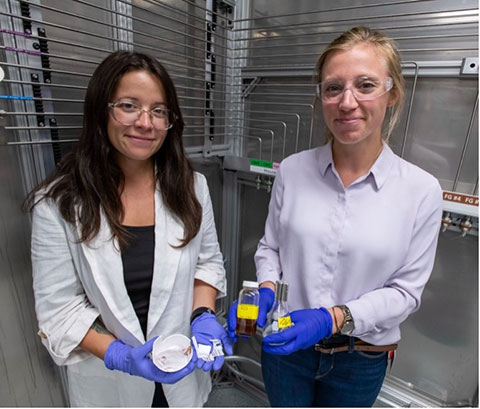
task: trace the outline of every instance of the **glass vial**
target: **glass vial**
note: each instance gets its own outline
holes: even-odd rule
[[[258,290],[258,283],[250,281],[243,281],[242,287],[243,287],[239,294],[237,310],[237,317],[236,334],[242,336],[250,336],[256,333],[260,296]]]
[[[287,302],[288,294],[288,283],[281,281],[276,281],[275,288],[275,298],[273,306],[267,318],[267,323],[263,332],[263,336],[278,332],[294,325],[291,320],[290,313]]]

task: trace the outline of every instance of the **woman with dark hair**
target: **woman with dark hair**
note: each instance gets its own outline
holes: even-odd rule
[[[109,55],[96,69],[90,81],[85,98],[83,128],[78,144],[62,161],[54,173],[30,193],[24,206],[33,212],[32,231],[32,257],[35,304],[42,342],[58,365],[67,365],[70,405],[75,406],[203,406],[211,387],[208,371],[220,369],[224,356],[205,361],[196,357],[182,370],[171,373],[163,372],[154,365],[149,356],[156,337],[178,333],[195,337],[197,342],[213,349],[212,340],[220,340],[228,354],[232,351],[225,332],[214,316],[215,299],[225,295],[225,273],[215,227],[211,202],[205,177],[193,171],[185,153],[182,140],[184,124],[173,83],[163,66],[156,60],[144,54],[121,51]]]

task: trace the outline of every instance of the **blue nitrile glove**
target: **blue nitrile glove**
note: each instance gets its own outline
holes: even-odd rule
[[[224,350],[227,355],[232,355],[233,351],[233,346],[224,328],[217,320],[214,314],[204,312],[191,323],[191,335],[195,337],[197,344],[209,345],[211,347],[210,351],[214,350],[213,349],[212,339],[218,339],[222,342]],[[197,368],[202,369],[207,372],[213,368],[215,371],[221,368],[224,362],[224,356],[216,356],[213,361],[207,362],[200,358],[197,361]]]
[[[332,318],[327,309],[323,307],[319,309],[306,309],[294,311],[290,314],[294,326],[286,329],[280,332],[268,335],[263,340],[263,349],[266,353],[281,355],[288,355],[301,349],[306,349],[314,345],[322,339],[332,334]]]
[[[261,328],[265,326],[267,319],[267,314],[271,309],[273,305],[275,294],[273,290],[267,287],[263,287],[258,290],[260,295],[259,310],[257,321],[257,326]],[[237,317],[237,313],[238,299],[232,305],[229,310],[227,319],[228,329],[227,328],[228,335],[235,343],[238,339],[238,338],[235,332],[236,328]]]
[[[186,367],[176,372],[165,372],[159,369],[148,356],[151,352],[157,336],[139,347],[132,347],[123,343],[122,341],[118,340],[113,341],[108,347],[105,353],[104,362],[106,367],[111,370],[118,370],[153,381],[161,383],[170,384],[175,383],[190,373],[195,369],[195,359],[191,360]]]

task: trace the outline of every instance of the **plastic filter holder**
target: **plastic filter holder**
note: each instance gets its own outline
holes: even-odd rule
[[[182,334],[173,334],[164,339],[160,338],[160,337],[154,342],[152,352],[152,361],[159,369],[165,372],[175,372],[180,370],[186,366],[192,358],[193,354],[190,339]]]

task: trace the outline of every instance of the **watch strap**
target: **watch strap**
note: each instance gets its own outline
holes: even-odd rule
[[[211,314],[215,315],[215,311],[208,307],[203,306],[197,308],[192,312],[190,320],[190,324],[192,324],[195,319],[201,315],[206,312]]]

